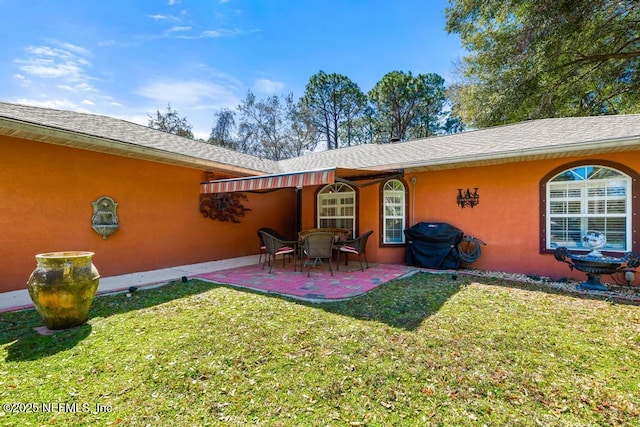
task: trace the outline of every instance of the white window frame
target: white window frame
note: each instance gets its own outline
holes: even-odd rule
[[[327,185],[317,193],[317,211],[316,215],[318,228],[333,227],[346,228],[351,230],[351,235],[355,237],[356,225],[356,211],[357,203],[355,190],[347,184],[343,183],[336,183]],[[334,213],[329,211],[335,207]]]
[[[383,184],[382,199],[382,228],[383,244],[387,244],[392,245],[405,243],[404,229],[406,228],[406,188],[403,182],[397,179],[392,179],[387,181]],[[400,240],[390,240],[387,231],[387,220],[401,220]],[[394,213],[389,213],[390,209]]]
[[[632,178],[620,170],[606,166],[594,164],[578,166],[566,169],[549,179],[546,184],[546,248],[552,250],[562,245],[569,249],[588,250],[589,248],[582,245],[581,238],[590,228],[588,224],[590,219],[600,219],[606,221],[610,219],[624,219],[625,228],[624,232],[625,236],[623,247],[616,246],[609,241],[603,250],[613,252],[626,252],[632,249]],[[580,223],[578,233],[565,227],[564,232],[567,240],[552,242],[552,221],[560,222],[571,221]],[[595,177],[598,173],[588,173],[589,168],[595,171],[611,171],[619,176],[600,178]],[[624,212],[608,212],[609,201],[613,207],[619,201],[624,201]],[[614,185],[624,181],[624,194],[608,194],[608,189],[615,189]],[[575,180],[555,180],[566,173],[575,175]],[[604,212],[589,212],[591,203],[591,211],[604,207]],[[555,210],[561,209],[565,212],[552,212],[552,206],[555,202]],[[553,193],[565,195],[563,197],[553,196]],[[602,232],[606,234],[606,230],[596,230]],[[567,238],[572,234],[572,238]]]

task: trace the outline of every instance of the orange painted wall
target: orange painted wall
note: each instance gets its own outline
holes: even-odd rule
[[[237,224],[210,220],[199,213],[199,184],[203,179],[203,170],[180,167],[0,136],[0,204],[0,292],[26,288],[26,282],[35,265],[34,254],[51,251],[86,250],[95,252],[94,263],[103,277],[240,256],[258,253],[257,228],[266,226],[293,233],[295,226],[295,194],[293,190],[282,190],[264,195],[248,194],[244,205],[252,210]],[[121,228],[106,240],[91,229],[92,201],[103,195],[111,196],[119,205],[117,211]]]
[[[566,264],[557,262],[552,254],[540,254],[540,204],[539,183],[542,178],[557,167],[579,160],[591,159],[612,161],[628,167],[635,171],[640,171],[640,152],[623,153],[536,161],[489,166],[426,172],[405,175],[405,181],[409,188],[409,226],[419,222],[447,222],[461,229],[467,234],[483,239],[488,245],[483,248],[482,256],[472,267],[484,270],[534,274],[557,278],[564,277],[585,278],[585,274],[578,271],[571,272]],[[358,233],[371,229],[375,230],[367,245],[368,260],[384,263],[404,263],[405,247],[394,248],[382,247],[379,243],[379,218],[381,214],[379,203],[379,185],[374,185],[358,189]],[[480,204],[473,208],[461,208],[456,204],[457,188],[479,188]],[[316,189],[305,188],[303,199],[303,228],[313,227],[315,219],[314,200]],[[640,245],[634,241],[634,251],[640,251]],[[411,185],[411,176],[416,178],[415,186]]]
[[[0,217],[0,292],[25,288],[28,277],[35,266],[34,254],[44,252],[70,250],[89,250],[96,253],[94,260],[103,277],[253,254],[257,253],[257,227],[272,227],[287,235],[295,234],[296,198],[293,188],[264,194],[248,194],[245,206],[251,209],[239,224],[218,222],[205,218],[199,212],[199,184],[203,178],[203,171],[0,136],[0,198],[1,202]],[[407,174],[405,180],[409,188],[409,225],[423,221],[450,223],[487,242],[481,258],[472,266],[479,269],[563,277],[584,278],[584,273],[570,273],[567,266],[556,261],[552,255],[539,253],[539,180],[557,167],[581,159],[576,157],[480,167]],[[405,248],[381,247],[379,243],[379,184],[358,188],[358,233],[374,230],[367,247],[368,259],[373,262],[400,263],[404,262]],[[91,229],[92,201],[106,194],[119,203],[120,230],[105,240]],[[302,189],[302,229],[315,227],[315,197],[317,186]],[[583,159],[600,159],[616,162],[640,172],[640,151],[587,157]],[[480,204],[472,209],[460,209],[456,203],[457,188],[479,188]],[[412,175],[416,178],[415,187],[410,184]],[[634,250],[640,251],[639,245],[634,241]]]

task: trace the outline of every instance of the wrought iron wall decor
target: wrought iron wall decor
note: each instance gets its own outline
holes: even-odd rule
[[[118,204],[111,198],[107,196],[101,196],[95,201],[91,202],[93,208],[92,223],[92,227],[94,231],[102,236],[106,240],[108,236],[116,232],[119,227],[119,220],[116,212]]]
[[[475,187],[473,194],[468,187],[463,193],[463,189],[459,188],[458,190],[457,203],[461,208],[469,207],[472,208],[479,204],[479,198],[478,189],[479,188]]]
[[[246,195],[239,193],[218,193],[214,194],[200,194],[200,211],[204,217],[225,222],[239,223],[241,218],[251,209],[244,207],[241,201],[247,199]]]

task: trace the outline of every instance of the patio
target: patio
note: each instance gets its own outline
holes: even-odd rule
[[[288,261],[283,268],[280,257],[270,275],[266,266],[264,271],[257,255],[251,255],[208,262],[101,278],[97,295],[103,295],[128,291],[129,287],[144,288],[152,288],[180,281],[184,278],[195,278],[215,283],[250,289],[261,292],[281,295],[305,301],[315,302],[340,301],[362,295],[391,280],[409,276],[418,271],[449,274],[454,272],[450,270],[434,270],[403,265],[369,263],[371,268],[360,271],[358,262],[352,259],[347,267],[342,263],[339,270],[334,269],[334,277],[330,275],[326,262],[311,269],[311,277],[307,277],[306,267],[302,274],[299,269],[294,273],[292,263]],[[615,286],[610,283],[611,290],[606,292],[576,289],[577,282],[551,283],[546,282],[546,285],[574,294],[590,295],[604,297],[612,301],[640,304],[640,294],[636,287]],[[0,313],[33,308],[27,289],[0,293]],[[526,275],[489,273],[496,276],[518,281],[531,281]],[[476,275],[473,271],[461,270],[457,273]]]
[[[334,277],[330,275],[327,264],[311,269],[311,277],[307,278],[306,270],[294,272],[292,264],[288,261],[283,269],[280,258],[274,267],[272,274],[268,274],[268,268],[262,269],[258,255],[247,256],[143,272],[107,277],[101,277],[98,291],[98,295],[128,291],[129,287],[144,288],[160,286],[173,281],[180,281],[183,277],[200,279],[233,286],[245,287],[267,293],[275,293],[295,298],[319,302],[330,300],[334,301],[350,298],[365,293],[386,282],[418,270],[413,267],[398,265],[370,263],[371,268],[361,272],[357,261],[350,262],[348,266],[341,265],[339,271],[334,271]],[[26,289],[2,293],[0,300],[0,312],[34,308]]]
[[[310,274],[307,278],[307,270],[294,272],[290,261],[283,267],[279,259],[273,267],[272,273],[268,273],[268,266],[263,271],[261,265],[256,264],[197,275],[193,277],[217,283],[248,288],[262,292],[276,294],[315,302],[344,300],[361,295],[391,280],[402,277],[418,270],[416,268],[394,264],[369,264],[370,268],[361,271],[358,262],[352,262],[348,266],[340,265],[340,270],[336,270],[336,264],[332,276],[329,271],[328,263],[320,264],[311,268]]]

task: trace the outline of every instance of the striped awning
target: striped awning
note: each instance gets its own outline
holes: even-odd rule
[[[205,182],[201,183],[200,194],[256,191],[260,191],[284,188],[320,185],[334,183],[336,168],[329,169],[281,174],[225,179]]]

